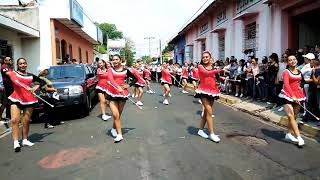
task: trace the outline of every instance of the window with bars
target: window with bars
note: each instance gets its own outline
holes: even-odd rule
[[[217,15],[217,24],[218,24],[226,20],[227,19],[226,16],[226,9],[225,9],[218,14]]]
[[[245,26],[243,37],[244,39],[244,44],[243,50],[250,49],[257,51],[258,49],[258,31],[258,24],[255,23],[257,22],[255,22]]]
[[[225,58],[225,37],[226,36],[222,35],[218,37],[218,44],[219,54],[219,58],[220,60],[224,60]]]

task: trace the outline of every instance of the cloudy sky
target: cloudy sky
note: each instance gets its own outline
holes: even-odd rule
[[[134,41],[138,57],[149,54],[149,49],[148,40],[143,39],[146,37],[155,37],[155,39],[151,41],[151,47],[152,55],[159,54],[159,40],[160,38],[163,44],[171,38],[191,17],[207,0],[89,0],[77,0],[83,4],[85,10],[94,21],[98,21],[100,23],[104,22],[113,23],[122,31],[123,31],[125,36],[128,37]]]

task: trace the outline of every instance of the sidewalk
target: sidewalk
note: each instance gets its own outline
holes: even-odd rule
[[[266,121],[275,123],[276,124],[281,126],[286,127],[288,123],[288,120],[286,116],[284,111],[278,112],[279,107],[275,108],[274,108],[272,104],[270,105],[264,102],[261,102],[246,100],[243,98],[239,98],[234,96],[221,94],[223,95],[220,96],[219,102],[229,105],[239,110],[250,114],[261,118]],[[302,132],[307,136],[314,138],[320,139],[320,127],[315,124],[317,123],[306,123],[302,124],[299,124],[299,127]],[[188,84],[188,89],[193,91],[193,86],[190,84]]]

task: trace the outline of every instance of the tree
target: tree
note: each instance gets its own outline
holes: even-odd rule
[[[166,53],[174,50],[174,45],[173,44],[169,44],[163,49],[162,54],[165,54]]]
[[[107,40],[110,39],[122,39],[123,37],[123,33],[117,29],[116,25],[115,24],[105,23],[101,23],[100,25],[99,23],[99,28],[100,28],[103,34],[103,44],[107,45]]]
[[[143,62],[148,64],[148,63],[152,62],[152,58],[149,56],[142,56],[141,58]]]
[[[128,66],[131,66],[133,64],[134,58],[134,57],[136,53],[134,50],[134,44],[129,38],[125,38],[125,48],[121,49],[120,51],[120,55],[125,59]]]

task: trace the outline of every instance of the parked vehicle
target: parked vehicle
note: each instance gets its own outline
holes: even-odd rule
[[[75,107],[75,113],[80,113],[84,116],[88,116],[92,106],[92,100],[98,95],[95,91],[95,87],[98,81],[96,76],[92,69],[89,65],[81,64],[69,64],[65,65],[50,66],[49,70],[48,79],[53,82],[53,87],[56,88],[61,99],[55,103],[55,108],[64,108]]]

